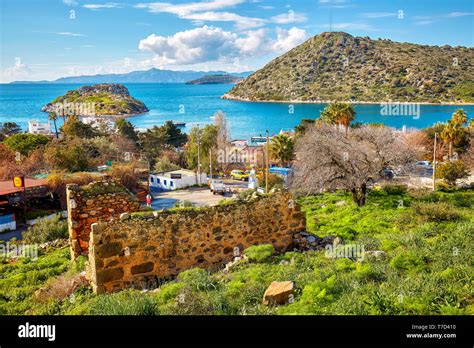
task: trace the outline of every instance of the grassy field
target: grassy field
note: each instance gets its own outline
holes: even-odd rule
[[[70,277],[83,269],[83,265],[71,266],[67,248],[53,251],[42,256],[36,261],[24,259],[12,264],[5,260],[0,267],[0,314],[163,314],[228,314],[232,315],[251,314],[351,314],[368,315],[391,314],[474,314],[473,274],[474,226],[474,190],[448,192],[408,192],[394,187],[385,191],[373,191],[369,194],[367,206],[358,208],[346,193],[335,193],[301,198],[300,202],[307,215],[308,232],[321,236],[331,235],[342,237],[346,243],[361,246],[366,250],[381,250],[387,254],[383,260],[370,259],[328,258],[323,250],[303,253],[297,252],[268,256],[267,248],[261,248],[261,255],[253,251],[251,259],[243,262],[228,272],[220,271],[212,274],[200,269],[194,269],[181,273],[177,279],[162,285],[159,291],[143,293],[136,289],[108,295],[94,295],[88,286],[79,287],[73,294],[53,296],[40,302],[34,299],[33,293],[44,284],[54,284],[57,276]],[[268,307],[261,304],[264,291],[272,281],[294,280],[296,288],[294,302],[285,306]]]

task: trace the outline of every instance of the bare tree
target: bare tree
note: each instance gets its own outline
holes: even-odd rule
[[[393,131],[386,127],[363,126],[349,131],[347,136],[344,131],[339,130],[334,126],[322,124],[311,126],[302,138],[297,139],[296,150],[295,172],[292,181],[293,189],[307,193],[317,193],[326,190],[345,189],[351,192],[354,202],[361,206],[365,204],[368,183],[380,177],[383,170],[389,166],[406,165],[414,159],[414,155],[412,151],[405,143],[401,137],[397,137]]]
[[[227,121],[226,115],[223,111],[219,110],[214,116],[214,122],[218,129],[217,140],[217,144],[218,156],[225,159],[225,163],[220,163],[224,170],[226,170],[227,162],[227,152],[230,145],[230,132]]]

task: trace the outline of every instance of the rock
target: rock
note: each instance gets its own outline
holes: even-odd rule
[[[120,221],[122,221],[130,219],[131,215],[128,213],[123,213],[121,214],[120,215]]]
[[[378,261],[381,260],[385,260],[386,258],[386,254],[384,251],[378,250],[374,250],[370,251],[365,251],[364,253],[364,257],[366,257],[369,259],[374,259]]]
[[[316,238],[313,236],[309,236],[308,238],[307,236],[307,241],[311,243],[312,243],[316,242]]]
[[[266,290],[263,297],[263,305],[281,305],[289,303],[290,295],[293,295],[294,289],[294,283],[291,281],[287,281],[279,282],[274,281],[270,285]]]
[[[347,202],[345,201],[339,201],[334,204],[337,206],[346,206],[347,204]]]

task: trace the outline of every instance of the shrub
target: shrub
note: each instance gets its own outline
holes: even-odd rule
[[[195,268],[179,273],[178,280],[186,284],[191,286],[194,290],[205,290],[214,287],[208,273],[206,270],[199,268]]]
[[[127,164],[123,165],[114,165],[108,169],[108,173],[111,177],[132,192],[136,188],[138,179],[138,173],[135,169],[134,164]]]
[[[416,203],[413,205],[413,209],[416,214],[420,216],[427,221],[432,222],[437,222],[450,221],[455,220],[460,218],[460,214],[450,205],[446,203],[442,202],[438,202],[434,203]]]
[[[249,201],[251,200],[253,196],[256,191],[252,189],[247,189],[249,190],[242,191],[238,193],[237,198],[238,201]]]
[[[50,139],[47,136],[39,134],[22,133],[18,133],[11,136],[4,140],[4,144],[12,150],[20,152],[23,156],[28,156],[30,152],[48,143]]]
[[[156,299],[159,305],[169,304],[169,303],[173,304],[180,293],[185,284],[178,282],[171,282],[160,287],[160,291],[158,293],[156,297]]]
[[[28,243],[43,243],[55,240],[60,239],[68,238],[68,229],[67,222],[58,215],[51,218],[39,218],[37,223],[26,230],[23,234],[23,239]]]
[[[355,269],[356,267],[354,262],[346,258],[342,258],[337,260],[336,260],[335,264],[336,266],[336,270],[339,271],[350,271]]]
[[[407,185],[389,184],[387,184],[383,186],[383,189],[387,194],[392,195],[403,195],[407,192],[408,188]]]
[[[436,173],[437,178],[445,180],[449,185],[454,186],[456,185],[456,180],[467,177],[468,175],[467,169],[463,161],[458,160],[456,161],[452,161],[441,163]]]
[[[156,158],[156,163],[153,169],[157,172],[165,172],[172,171],[180,169],[180,167],[174,163],[167,157],[164,156],[157,159]]]
[[[420,257],[416,255],[412,252],[407,252],[398,255],[393,258],[390,262],[390,266],[391,266],[395,269],[400,271],[421,270],[425,267],[425,263]]]
[[[194,207],[193,203],[187,200],[183,200],[175,203],[173,207],[176,208],[190,208]]]
[[[140,292],[136,290],[125,290],[120,292],[112,294],[98,296],[92,303],[90,310],[90,313],[94,315],[157,315],[156,304],[152,297],[144,295]]]
[[[446,182],[444,181],[437,181],[435,187],[436,187],[436,191],[444,191],[446,192],[451,190],[452,188],[452,186]]]
[[[248,248],[244,251],[251,261],[261,262],[265,260],[271,256],[274,252],[274,248],[273,245],[269,244],[264,244],[262,245],[258,245],[252,246]]]

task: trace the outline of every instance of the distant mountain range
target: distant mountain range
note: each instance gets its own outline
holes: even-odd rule
[[[367,37],[354,37],[344,32],[331,32],[317,35],[274,60],[235,86],[223,98],[251,101],[300,101],[304,102],[343,101],[379,102],[384,101],[443,103],[474,103],[474,47],[433,46],[396,42],[386,39],[373,40]]]
[[[207,75],[228,75],[229,73],[222,71],[210,71],[206,72],[200,71],[182,71],[164,70],[153,68],[145,71],[135,71],[124,74],[103,74],[65,77],[50,81],[14,81],[10,84],[52,83],[82,83],[86,84],[103,83],[183,83],[201,78]],[[252,72],[242,72],[240,73],[232,73],[233,76],[242,77],[248,77]]]

